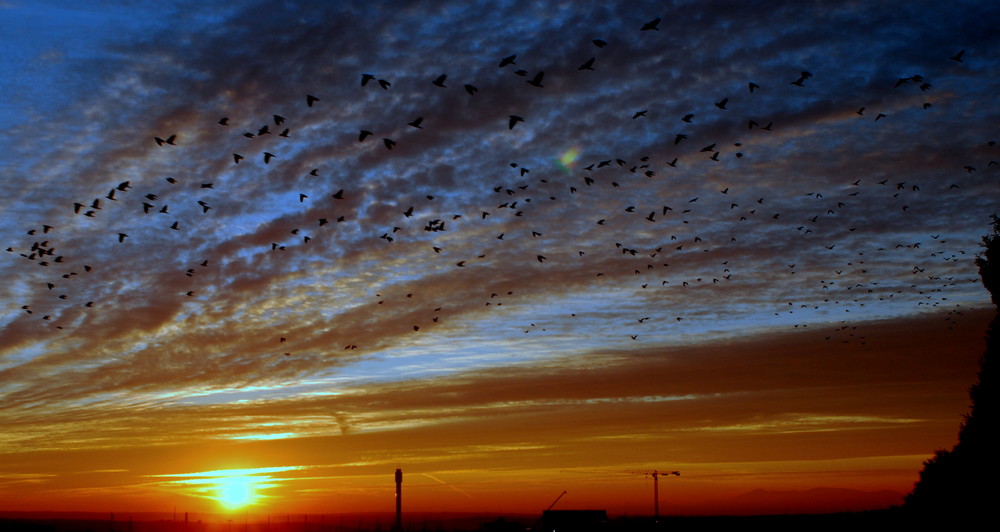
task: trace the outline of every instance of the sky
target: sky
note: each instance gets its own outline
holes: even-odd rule
[[[0,138],[2,270],[0,333],[0,510],[50,510],[326,513],[393,510],[392,471],[403,468],[406,511],[539,512],[565,491],[556,508],[602,508],[613,514],[652,513],[651,471],[682,473],[659,479],[662,513],[730,513],[845,510],[899,503],[934,450],[954,445],[993,308],[973,263],[1000,199],[999,6],[992,2],[769,1],[627,2],[79,2],[6,0],[1,3]]]

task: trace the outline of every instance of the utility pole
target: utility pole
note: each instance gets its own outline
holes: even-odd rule
[[[401,501],[402,495],[401,491],[402,479],[402,472],[400,467],[395,470],[395,486],[396,484],[395,497],[396,516],[395,523],[395,531],[398,532],[402,531],[401,514]]]

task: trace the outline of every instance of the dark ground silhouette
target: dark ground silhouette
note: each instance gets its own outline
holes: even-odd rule
[[[651,517],[616,517],[590,527],[575,528],[566,532],[675,532],[692,531],[703,532],[757,529],[771,532],[807,530],[811,532],[854,530],[889,530],[897,527],[904,516],[899,508],[894,509],[847,513],[759,516],[664,516],[657,522]],[[391,521],[359,522],[352,519],[324,523],[249,523],[246,527],[241,523],[214,522],[210,523],[193,522],[186,525],[168,520],[134,521],[118,521],[112,525],[107,520],[87,519],[0,519],[0,530],[7,532],[389,532]],[[460,518],[420,520],[404,523],[403,532],[525,532],[531,530],[541,532],[539,516],[520,516],[503,517],[468,516]]]

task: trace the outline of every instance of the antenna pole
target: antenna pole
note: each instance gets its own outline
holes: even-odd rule
[[[654,516],[655,522],[659,522],[660,515],[659,514],[659,507],[658,484],[658,473],[655,469],[652,473],[652,477],[654,481]]]

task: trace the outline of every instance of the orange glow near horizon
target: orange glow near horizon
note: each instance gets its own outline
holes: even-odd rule
[[[234,511],[266,502],[270,497],[264,494],[263,490],[282,491],[273,489],[282,487],[282,479],[277,479],[271,474],[290,472],[306,468],[296,466],[286,466],[282,467],[270,467],[235,469],[215,470],[192,473],[148,475],[168,479],[155,484],[164,490],[184,496],[211,500],[224,511]]]
[[[628,469],[680,470],[683,475],[660,480],[660,511],[665,515],[849,510],[898,505],[935,449],[954,444],[959,417],[967,408],[966,384],[974,377],[985,314],[947,335],[931,321],[885,325],[880,333],[871,328],[867,347],[845,350],[829,343],[825,351],[803,352],[800,335],[774,336],[742,343],[687,348],[683,353],[636,358],[595,371],[565,367],[550,373],[543,368],[466,374],[460,378],[390,383],[271,404],[252,403],[177,410],[172,416],[150,417],[150,427],[169,435],[174,442],[150,448],[143,437],[122,437],[118,446],[93,446],[65,443],[59,449],[9,453],[0,482],[5,501],[0,510],[154,511],[172,508],[203,514],[249,512],[250,520],[272,514],[392,513],[394,502],[392,473],[397,466],[404,470],[404,512],[538,513],[565,490],[557,509],[604,508],[614,515],[652,514],[652,479],[620,473]],[[341,411],[354,403],[380,405],[350,419],[352,430],[305,437],[237,440],[217,426],[241,427],[241,419],[256,419],[252,429],[294,424],[296,415],[320,424],[316,410]],[[773,366],[795,351],[811,372],[788,379],[774,375]],[[892,347],[906,329],[911,349]],[[937,354],[948,348],[969,355],[944,359]],[[672,375],[669,395],[662,393],[662,375]],[[846,380],[854,384],[840,391],[832,385]],[[198,435],[211,428],[212,439]],[[396,428],[382,428],[397,419]]]

